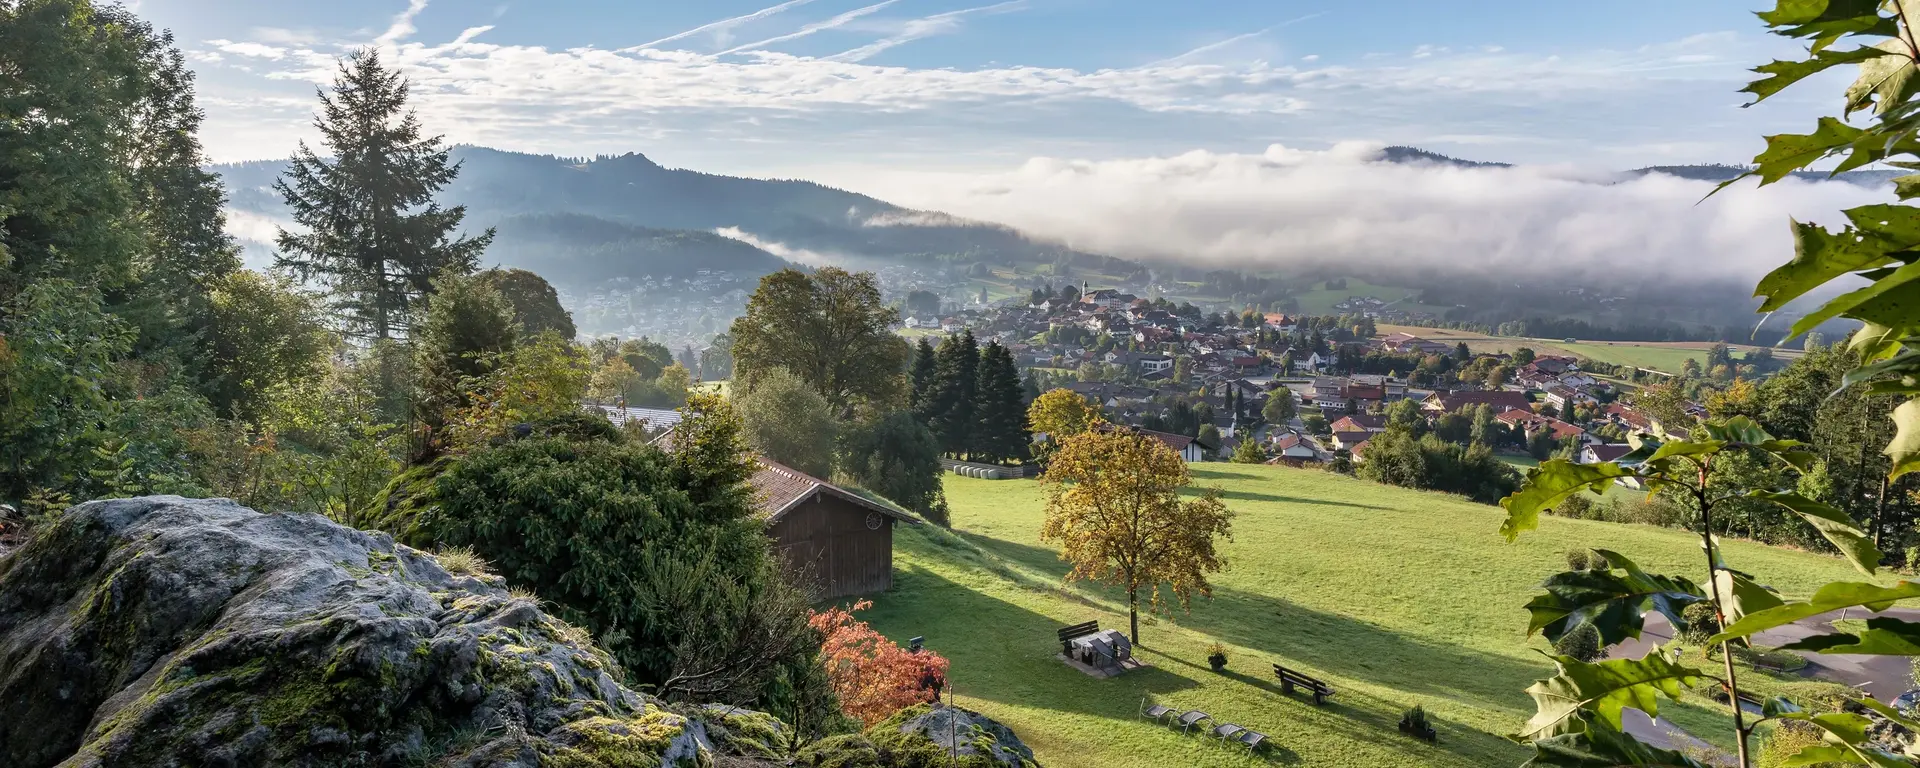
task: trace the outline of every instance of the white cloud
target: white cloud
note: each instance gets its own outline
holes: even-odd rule
[[[1407,270],[1440,267],[1539,275],[1599,276],[1599,269],[1624,280],[1685,270],[1688,275],[1750,279],[1792,258],[1787,219],[1836,221],[1840,209],[1886,198],[1885,192],[1842,183],[1787,182],[1762,189],[1743,184],[1702,201],[1713,185],[1658,174],[1627,180],[1552,168],[1473,169],[1375,161],[1378,145],[1343,144],[1326,151],[1302,151],[1275,144],[1262,154],[1187,153],[1176,156],[1100,161],[1035,158],[1012,170],[975,174],[905,172],[833,181],[896,203],[1003,223],[1089,251],[1139,259],[1256,267],[1329,265]]]
[[[412,36],[418,30],[413,21],[428,6],[428,0],[409,0],[409,4],[406,10],[397,15],[387,30],[375,40],[375,43],[383,46],[396,44]]]
[[[1024,9],[1027,4],[1026,0],[1009,0],[1000,3],[946,12],[908,21],[897,34],[860,47],[827,57],[830,61],[860,62],[892,48],[917,40],[932,36],[950,34],[959,31],[963,26],[965,17],[973,15],[995,15]]]
[[[832,255],[816,251],[790,246],[780,242],[762,239],[735,227],[723,227],[715,230],[715,234],[748,244],[788,261],[814,266],[839,265],[843,266],[854,260],[849,257],[838,255]]]

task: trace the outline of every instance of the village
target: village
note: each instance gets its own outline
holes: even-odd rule
[[[1581,463],[1607,463],[1631,452],[1624,436],[1659,428],[1659,417],[1619,399],[1639,372],[1567,356],[1480,352],[1405,332],[1377,333],[1378,299],[1341,302],[1355,308],[1342,315],[1311,316],[1280,313],[1209,314],[1194,305],[1144,298],[1114,289],[1077,291],[1070,286],[1055,296],[1036,290],[1034,300],[961,308],[941,316],[906,316],[901,325],[906,332],[948,335],[964,332],[1005,346],[1038,390],[1067,387],[1100,407],[1110,419],[1156,434],[1191,461],[1230,459],[1252,440],[1269,463],[1299,466],[1365,462],[1368,440],[1388,429],[1390,408],[1399,401],[1442,436],[1467,442],[1475,419],[1499,425],[1485,442],[1522,463],[1561,454]],[[1702,405],[1683,403],[1689,414],[1705,413]]]

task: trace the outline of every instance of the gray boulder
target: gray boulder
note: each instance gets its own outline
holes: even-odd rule
[[[494,578],[451,574],[428,554],[397,545],[385,534],[358,531],[309,514],[263,514],[225,500],[148,497],[78,505],[0,561],[0,765],[36,768],[47,766],[517,766],[712,765],[705,728],[620,685],[615,664],[580,631],[545,614],[533,600],[511,596]]]

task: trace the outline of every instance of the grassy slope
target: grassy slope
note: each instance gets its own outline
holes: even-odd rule
[[[1095,618],[1108,627],[1125,627],[1124,607],[1108,589],[1059,586],[1065,568],[1052,548],[1037,541],[1044,491],[1037,482],[946,479],[957,534],[904,528],[896,541],[896,590],[878,597],[866,618],[896,641],[918,635],[953,660],[953,680],[963,705],[978,707],[1016,728],[1049,766],[1257,765],[1228,747],[1160,729],[1135,716],[1143,695],[1176,707],[1198,708],[1276,737],[1276,761],[1317,766],[1481,766],[1519,763],[1525,751],[1498,737],[1517,727],[1533,710],[1522,688],[1551,669],[1524,636],[1524,604],[1543,575],[1564,569],[1564,550],[1577,546],[1617,549],[1655,572],[1695,575],[1701,570],[1698,540],[1671,530],[1549,518],[1540,530],[1509,546],[1496,533],[1501,512],[1452,497],[1391,488],[1311,470],[1215,464],[1197,468],[1198,483],[1221,486],[1237,515],[1228,571],[1217,577],[1214,598],[1141,629],[1149,668],[1100,682],[1054,661],[1056,627]],[[1838,560],[1733,541],[1727,546],[1732,564],[1757,573],[1791,596],[1854,574]],[[1318,709],[1270,684],[1272,660],[1324,677],[1339,691],[1335,705]],[[1438,748],[1409,742],[1394,729],[1402,708],[1424,703],[1443,732]],[[1705,709],[1666,707],[1662,711],[1692,730],[1707,731],[1719,718]],[[1230,674],[1217,676],[1205,668],[1206,646],[1217,639],[1229,647]]]

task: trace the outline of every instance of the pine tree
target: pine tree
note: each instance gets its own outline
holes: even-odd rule
[[[974,420],[979,357],[977,342],[970,330],[944,340],[936,351],[936,367],[925,405],[929,428],[934,432],[944,453],[957,456],[968,452],[972,445],[971,433]]]
[[[935,350],[928,338],[923,336],[916,345],[915,354],[910,370],[910,394],[909,407],[923,422],[928,420],[930,416],[926,409],[936,371],[936,357]]]
[[[335,306],[346,314],[350,334],[380,340],[406,334],[417,302],[432,293],[432,280],[443,272],[471,273],[494,234],[491,229],[476,238],[453,237],[465,216],[465,207],[443,209],[433,202],[434,194],[459,173],[440,137],[422,137],[418,118],[407,106],[409,85],[401,75],[383,65],[376,50],[365,49],[342,61],[331,93],[321,92],[321,111],[315,123],[331,159],[323,159],[302,141],[287,174],[274,185],[305,232],[279,231],[277,262],[305,280],[317,281],[332,292]]]
[[[1011,352],[996,342],[990,342],[982,352],[979,364],[972,452],[993,461],[1006,461],[1025,458],[1029,438],[1023,389]]]

